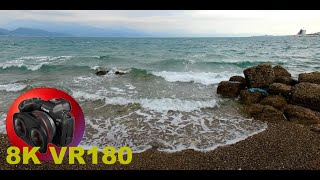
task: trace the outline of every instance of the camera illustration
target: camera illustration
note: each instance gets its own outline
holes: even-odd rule
[[[53,99],[46,101],[39,98],[32,98],[23,101],[18,105],[19,112],[14,114],[13,119],[14,130],[17,135],[20,138],[28,144],[33,147],[40,147],[39,152],[42,153],[46,153],[49,142],[59,147],[66,146],[72,142],[74,130],[74,116],[70,113],[71,109],[71,104],[66,100],[61,98]]]

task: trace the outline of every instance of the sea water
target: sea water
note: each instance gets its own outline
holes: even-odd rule
[[[125,145],[131,147],[134,152],[141,152],[153,147],[160,151],[173,152],[188,149],[203,151],[208,151],[220,146],[237,142],[266,129],[267,124],[259,121],[243,117],[237,111],[239,104],[237,99],[226,99],[216,94],[217,84],[233,75],[242,75],[245,68],[262,63],[270,63],[283,66],[289,70],[296,79],[300,72],[316,71],[320,69],[320,37],[256,37],[222,38],[88,38],[16,37],[0,36],[0,133],[5,133],[5,122],[6,112],[15,98],[32,88],[41,87],[55,87],[68,93],[78,101],[84,111],[86,123],[85,133],[81,145],[85,147],[96,146],[102,147],[111,146],[118,148]],[[110,70],[108,74],[104,76],[94,75],[97,70]],[[125,72],[124,76],[113,74],[118,70]]]

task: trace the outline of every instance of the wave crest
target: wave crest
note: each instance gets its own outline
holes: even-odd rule
[[[0,91],[15,92],[21,91],[22,90],[26,88],[27,86],[27,85],[19,83],[13,83],[9,84],[0,84]]]
[[[73,91],[72,96],[73,94],[73,97],[78,99],[81,101],[92,101],[103,100],[106,104],[115,105],[139,104],[142,108],[159,112],[163,112],[171,110],[176,111],[193,112],[191,111],[199,110],[202,108],[213,108],[217,106],[218,105],[217,100],[214,99],[210,100],[192,100],[174,99],[170,98],[152,99],[144,98],[136,99],[132,99],[121,97],[108,97],[95,94],[93,94],[81,91]]]
[[[167,81],[172,82],[191,82],[200,83],[206,85],[215,84],[220,82],[221,81],[226,80],[230,77],[230,73],[222,73],[202,72],[191,72],[193,71],[185,72],[174,72],[162,71],[160,72],[152,72],[152,74],[163,78]]]

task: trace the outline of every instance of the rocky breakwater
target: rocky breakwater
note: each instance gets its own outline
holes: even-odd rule
[[[271,64],[259,64],[261,65],[251,67],[243,71],[245,77],[239,76],[233,76],[227,81],[220,82],[217,89],[217,93],[224,97],[235,98],[240,97],[240,103],[243,105],[241,109],[246,115],[256,119],[273,123],[281,121],[287,121],[310,127],[311,130],[320,132],[320,72],[303,73],[299,75],[298,80],[293,79],[288,71],[284,68],[278,65],[273,67]]]

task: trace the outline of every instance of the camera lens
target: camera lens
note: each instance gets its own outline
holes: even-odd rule
[[[46,113],[41,111],[33,111],[32,113],[39,121],[40,119],[41,126],[44,128],[45,132],[46,140],[48,137],[48,142],[51,142],[56,133],[56,126],[53,119]]]
[[[18,135],[18,136],[23,137],[27,136],[26,135],[26,127],[24,123],[20,118],[16,118],[15,120],[14,118],[14,128],[16,132]]]
[[[32,129],[31,134],[31,138],[32,142],[34,145],[34,146],[38,147],[42,147],[44,145],[44,141],[43,137],[40,132],[36,129]]]

